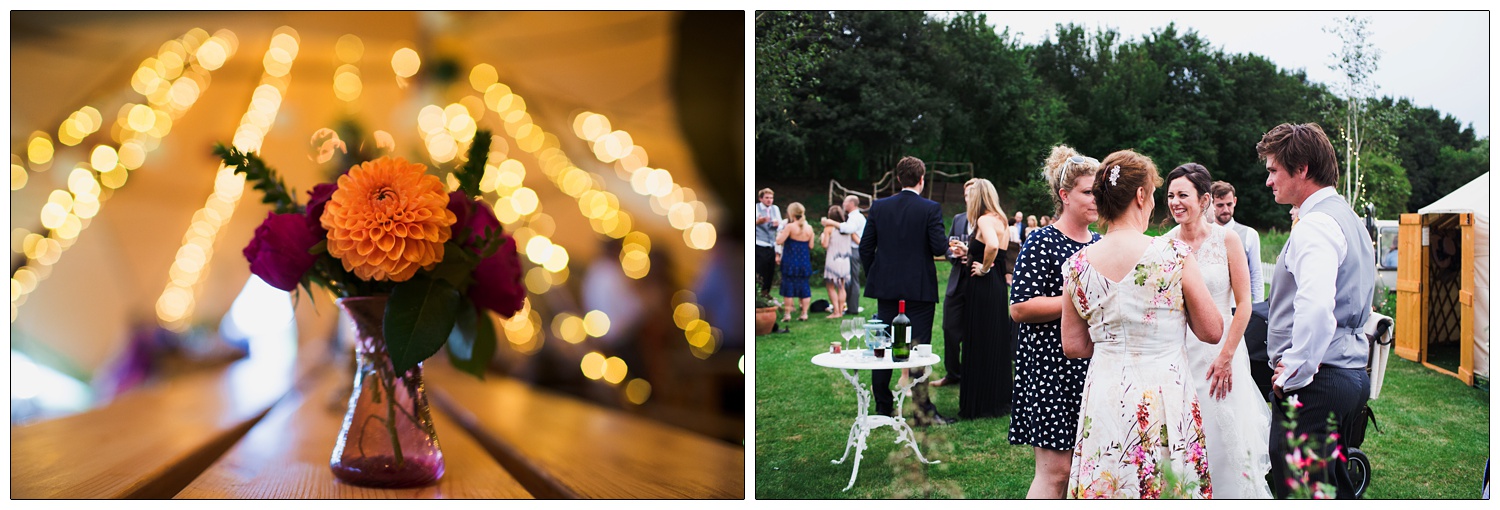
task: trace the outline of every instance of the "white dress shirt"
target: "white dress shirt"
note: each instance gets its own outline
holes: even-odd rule
[[[1250,288],[1252,296],[1252,303],[1264,301],[1265,297],[1264,279],[1261,258],[1259,233],[1254,229],[1239,223],[1232,219],[1225,226],[1239,235],[1245,249],[1249,264]]]
[[[866,223],[866,219],[858,208],[848,214],[848,219],[839,226],[838,230],[841,234],[850,235],[857,235],[863,238],[863,233]],[[857,247],[859,243],[851,238],[852,245]]]
[[[1294,319],[1289,348],[1283,352],[1279,361],[1285,368],[1275,383],[1288,392],[1307,386],[1316,373],[1336,330],[1335,305],[1336,268],[1344,262],[1347,252],[1347,242],[1337,222],[1327,214],[1313,212],[1299,216],[1299,221],[1291,231],[1283,255],[1283,261],[1296,283],[1297,293],[1293,301]],[[1314,204],[1336,195],[1333,187],[1324,187],[1307,198],[1300,206],[1299,211],[1308,211]]]

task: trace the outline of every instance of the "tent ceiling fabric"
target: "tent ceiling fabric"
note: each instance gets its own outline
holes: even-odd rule
[[[130,325],[155,322],[154,307],[193,214],[212,193],[217,162],[209,151],[215,142],[229,143],[262,74],[261,60],[277,27],[294,28],[301,39],[284,99],[261,154],[300,193],[327,179],[328,169],[310,160],[311,133],[351,114],[367,131],[384,130],[396,137],[396,154],[430,165],[417,134],[417,111],[429,104],[444,106],[476,92],[468,86],[469,69],[482,62],[496,67],[500,80],[524,98],[535,123],[556,136],[574,164],[599,176],[634,220],[634,228],[650,235],[675,261],[671,270],[677,282],[689,281],[705,253],[687,248],[671,226],[572,133],[572,118],[584,110],[603,114],[649,152],[651,167],[671,170],[674,182],[699,191],[713,221],[723,209],[706,190],[678,125],[671,84],[677,14],[660,12],[448,13],[368,12],[223,12],[37,13],[12,12],[12,148],[23,159],[31,133],[44,130],[55,139],[61,122],[84,105],[96,107],[109,125],[123,104],[146,102],[129,84],[137,66],[165,43],[195,28],[233,30],[239,41],[238,52],[210,77],[210,85],[121,189],[117,189],[20,309],[11,332],[57,351],[88,373],[98,369],[122,347]],[[268,210],[248,188],[231,220],[220,229],[206,278],[199,288],[195,320],[216,325],[250,274],[241,251]],[[527,166],[526,185],[541,194],[541,207],[557,221],[553,241],[566,247],[579,268],[604,248],[573,200],[544,178],[534,157],[515,148],[513,139],[509,156]],[[47,171],[29,172],[28,186],[11,194],[12,228],[42,229],[37,213],[53,189],[67,189],[67,174],[98,144],[114,144],[105,128],[75,147],[59,146]],[[425,71],[442,56],[459,62],[460,76],[448,87],[427,82],[399,84],[391,66],[391,54],[400,46],[417,49]],[[334,44],[344,34],[355,34],[365,43],[359,66],[364,92],[350,104],[336,98],[332,84],[339,61]],[[501,125],[491,111],[478,125],[503,136]]]

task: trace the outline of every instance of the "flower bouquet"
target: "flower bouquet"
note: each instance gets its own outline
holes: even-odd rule
[[[466,163],[453,170],[459,189],[448,193],[439,177],[428,173],[426,166],[386,155],[353,166],[333,183],[317,184],[302,205],[280,177],[255,154],[218,144],[213,152],[254,184],[272,209],[244,251],[252,272],[277,289],[295,292],[299,287],[312,295],[313,284],[326,288],[354,321],[358,362],[350,404],[330,465],[340,480],[360,485],[390,487],[427,485],[442,477],[443,464],[422,383],[420,365],[446,345],[450,361],[458,368],[480,378],[497,347],[493,324],[481,315],[486,309],[508,318],[523,306],[524,292],[516,247],[480,196],[479,186],[488,153],[490,136],[482,131],[475,135]]]

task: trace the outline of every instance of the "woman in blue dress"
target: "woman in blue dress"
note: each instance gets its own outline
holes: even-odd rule
[[[807,320],[811,294],[808,278],[812,275],[810,251],[815,238],[812,228],[805,219],[805,208],[802,204],[794,202],[787,207],[788,222],[777,235],[776,244],[783,247],[779,258],[782,269],[780,293],[784,297],[786,310],[782,321],[788,321],[793,311],[794,298],[800,300],[801,310],[799,320]]]
[[[1097,160],[1080,155],[1072,148],[1062,145],[1053,148],[1044,168],[1058,214],[1056,222],[1027,234],[1014,269],[1010,301],[1010,316],[1018,323],[1019,339],[1016,360],[1009,443],[1034,446],[1035,474],[1027,495],[1028,499],[1062,499],[1067,489],[1083,388],[1089,365],[1088,359],[1068,359],[1061,348],[1060,320],[1064,304],[1061,264],[1078,250],[1098,240],[1100,236],[1087,227],[1099,218],[1093,197],[1094,176],[1099,164]]]

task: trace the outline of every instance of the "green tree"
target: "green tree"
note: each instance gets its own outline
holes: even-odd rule
[[[1366,155],[1362,164],[1366,191],[1365,196],[1369,202],[1375,205],[1377,218],[1394,219],[1401,213],[1407,212],[1407,203],[1412,190],[1406,170],[1386,155],[1376,152],[1371,152]],[[1363,208],[1355,210],[1363,212]]]

